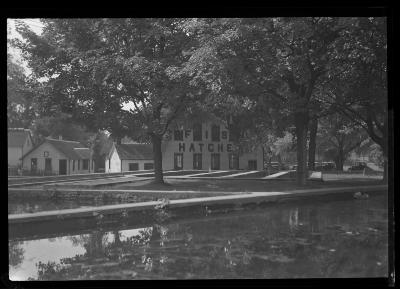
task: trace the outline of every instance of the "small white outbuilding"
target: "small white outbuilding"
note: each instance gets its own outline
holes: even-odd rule
[[[29,171],[33,174],[44,175],[61,175],[84,174],[93,172],[93,162],[91,158],[90,149],[84,146],[80,143],[76,141],[70,141],[59,139],[45,138],[43,141],[22,156],[22,161],[23,169]]]
[[[118,144],[114,143],[111,148],[108,155],[105,160],[105,172],[123,172],[128,171],[147,170],[151,170],[154,168],[153,153],[152,145],[150,144],[128,143],[130,144]]]

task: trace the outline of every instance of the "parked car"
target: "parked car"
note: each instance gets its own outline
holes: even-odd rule
[[[277,162],[272,162],[271,161],[270,166],[273,170],[279,171],[282,170],[286,170],[288,167],[284,164]],[[269,168],[269,164],[270,163],[266,162],[264,164],[265,169],[268,169]]]
[[[367,166],[368,165],[364,162],[358,162],[354,165],[352,166],[347,170],[352,171],[357,171],[364,170]]]
[[[321,163],[315,163],[315,170],[320,171],[328,171],[333,170],[337,167],[336,166],[334,162],[323,162]]]

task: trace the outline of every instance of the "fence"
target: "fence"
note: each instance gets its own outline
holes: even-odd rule
[[[37,170],[33,171],[24,169],[21,169],[17,167],[8,167],[8,176],[49,176],[58,175],[58,172],[41,170]]]
[[[323,171],[323,178],[324,180],[351,179],[357,179],[361,178],[364,179],[379,179],[383,178],[383,172],[376,171],[370,170],[347,171],[341,171],[333,170],[331,171]]]

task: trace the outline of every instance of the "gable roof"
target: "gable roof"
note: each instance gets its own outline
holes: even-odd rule
[[[27,137],[31,138],[30,131],[31,130],[25,129],[8,129],[8,147],[23,147]]]
[[[82,158],[78,152],[74,149],[77,148],[85,148],[81,143],[74,141],[59,140],[55,139],[46,138],[46,142],[50,143],[52,145],[58,150],[64,154],[67,158],[72,159],[82,159]]]
[[[74,148],[75,153],[77,153],[80,157],[82,159],[90,159],[90,149],[88,148]]]
[[[121,160],[123,159],[134,160],[152,160],[153,158],[153,148],[151,144],[114,144],[115,148]]]
[[[48,143],[50,144],[56,149],[63,154],[69,159],[73,159],[77,160],[82,159],[88,159],[90,155],[90,153],[89,149],[84,146],[80,143],[76,141],[56,140],[58,139],[45,138],[42,142],[33,148],[25,154],[24,155],[21,159],[22,159],[29,154],[34,150],[41,146],[44,143]],[[77,152],[78,150],[82,150],[82,152]],[[87,150],[83,150],[83,148],[85,149]]]

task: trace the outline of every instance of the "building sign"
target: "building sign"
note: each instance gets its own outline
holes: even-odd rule
[[[216,143],[210,143],[205,146],[204,147],[204,143],[190,143],[188,150],[190,152],[202,152],[206,150],[209,152],[224,152],[224,151],[228,152],[232,152],[233,150],[233,146],[232,144],[228,144],[224,145],[223,143],[219,143],[215,144]],[[185,152],[186,150],[186,144],[184,143],[178,143],[178,151],[181,152]]]
[[[49,156],[49,152],[48,151],[44,151],[43,155],[44,153],[44,157],[48,157]]]
[[[170,140],[172,139],[172,135],[174,135],[174,139],[175,141],[179,141],[179,140],[183,141],[183,137],[187,139],[191,138],[192,133],[192,129],[180,130],[175,130],[172,132],[169,128],[166,132],[165,136],[166,140]],[[201,128],[201,123],[199,128],[198,126],[197,128],[197,132],[196,129],[193,133],[196,136],[195,139],[201,140],[202,132]],[[228,139],[228,131],[223,130],[225,131],[221,131],[221,138],[225,140],[226,139]],[[219,140],[219,130],[217,125],[215,128],[214,126],[214,131],[216,142],[218,138]],[[208,139],[208,132],[209,131],[205,130],[205,138]]]

